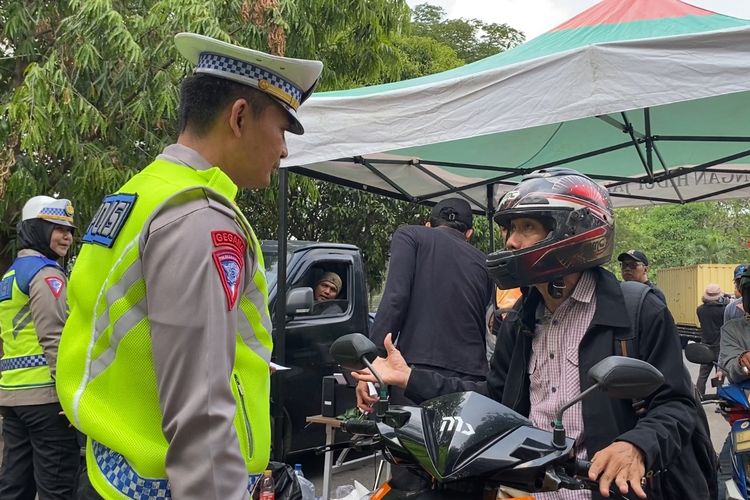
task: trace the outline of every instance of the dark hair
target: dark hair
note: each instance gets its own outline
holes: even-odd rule
[[[445,226],[456,230],[464,234],[469,228],[465,223],[455,220],[451,221],[438,217],[433,217],[432,215],[429,219],[430,226],[434,228],[441,226]]]
[[[268,106],[274,103],[273,99],[265,93],[251,87],[233,81],[204,74],[194,74],[184,79],[181,85],[181,94],[179,114],[180,119],[179,128],[181,133],[189,128],[193,132],[199,136],[206,134],[225,107],[236,100],[243,98],[249,103],[254,117],[258,118]]]

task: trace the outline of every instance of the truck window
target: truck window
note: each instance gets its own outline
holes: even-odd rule
[[[339,262],[327,262],[323,261],[315,264],[298,280],[291,286],[296,287],[309,287],[313,289],[314,295],[314,305],[308,316],[334,316],[346,314],[350,307],[351,271],[351,264]],[[338,278],[340,278],[341,287],[338,287]],[[333,288],[338,288],[334,293]]]

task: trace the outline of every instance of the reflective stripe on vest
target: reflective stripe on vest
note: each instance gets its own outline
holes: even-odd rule
[[[42,355],[35,355],[4,359],[0,360],[0,372],[43,366],[48,366],[46,356]]]
[[[152,481],[166,481],[165,463],[168,445],[162,431],[155,369],[151,360],[151,328],[147,313],[146,286],[143,276],[141,254],[145,233],[152,219],[167,202],[179,197],[209,197],[232,209],[253,253],[252,285],[247,285],[236,306],[238,324],[234,365],[229,383],[238,408],[233,423],[249,474],[261,473],[267,465],[270,448],[270,383],[268,365],[272,351],[271,328],[263,261],[259,243],[248,223],[231,200],[237,188],[218,167],[200,171],[158,159],[126,183],[112,200],[123,205],[121,213],[127,212],[127,218],[117,219],[118,214],[104,206],[95,220],[101,230],[84,244],[75,264],[68,288],[68,299],[71,309],[58,352],[57,388],[63,408],[82,432],[100,448],[120,455],[133,472]],[[92,484],[104,497],[115,496],[120,489],[96,464],[101,461],[88,445],[87,457]]]
[[[129,498],[135,498],[145,500],[163,500],[172,498],[171,489],[167,479],[154,479],[141,477],[130,465],[124,457],[118,453],[95,441],[91,441],[91,448],[98,467],[101,472],[118,492]],[[251,491],[256,482],[260,479],[261,475],[249,475],[247,489]]]

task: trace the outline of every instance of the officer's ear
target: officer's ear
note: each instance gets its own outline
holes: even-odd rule
[[[229,111],[229,115],[228,119],[230,128],[235,137],[239,138],[242,134],[242,129],[245,125],[250,113],[251,113],[250,106],[246,99],[242,98],[238,98],[233,102]]]

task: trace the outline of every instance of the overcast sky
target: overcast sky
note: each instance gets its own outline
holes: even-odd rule
[[[406,0],[411,7],[423,3],[438,5],[445,9],[449,18],[476,18],[489,23],[505,23],[524,32],[527,40],[547,31],[595,4],[599,0]],[[710,10],[735,17],[750,19],[750,0],[689,0],[691,4]]]

